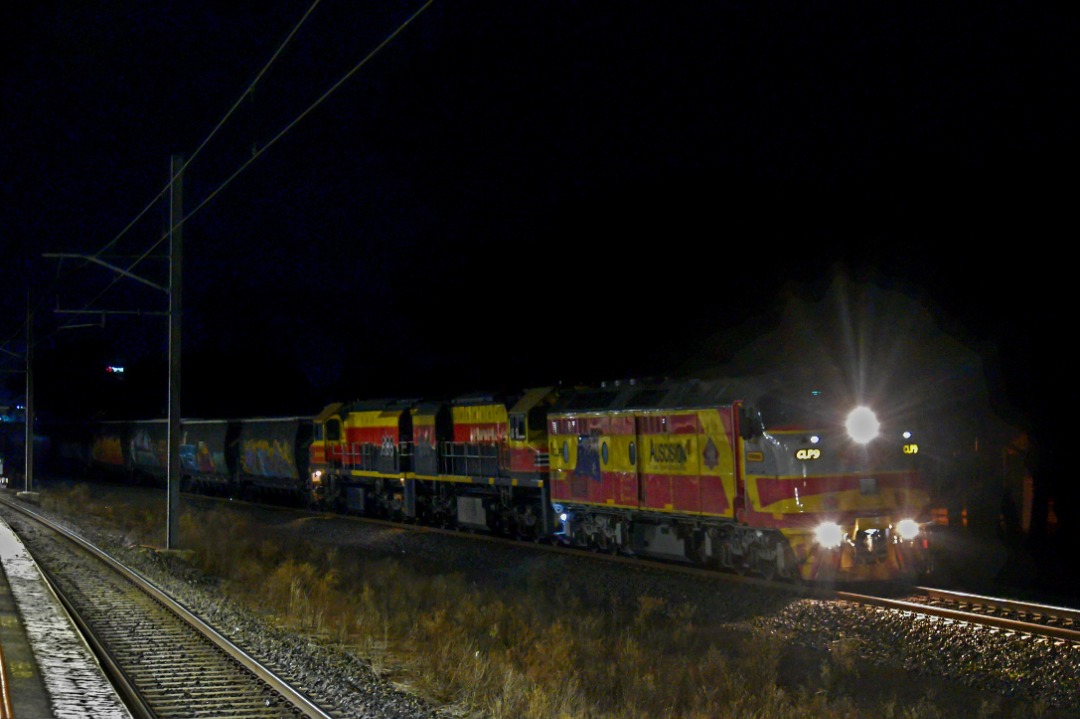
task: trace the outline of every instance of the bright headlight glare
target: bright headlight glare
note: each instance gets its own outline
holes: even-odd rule
[[[900,538],[908,542],[918,536],[920,529],[918,522],[911,519],[904,519],[896,524],[896,531]]]
[[[869,407],[861,406],[852,411],[848,416],[845,426],[850,437],[859,444],[864,444],[879,436],[880,424],[874,412]]]
[[[814,532],[817,543],[821,546],[828,549],[839,547],[843,539],[844,533],[842,528],[837,523],[827,522],[817,526]]]

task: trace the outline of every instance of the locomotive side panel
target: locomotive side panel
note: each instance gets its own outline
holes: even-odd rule
[[[581,415],[557,415],[550,420],[551,430],[549,437],[551,465],[552,499],[557,502],[568,502],[595,505],[615,504],[620,480],[617,476],[602,473],[602,437],[613,435],[610,416],[594,414]]]
[[[558,397],[557,390],[551,386],[527,390],[511,408],[508,414],[510,429],[506,442],[506,450],[502,458],[506,475],[526,481],[543,482],[547,479],[549,468],[547,415],[550,407]]]
[[[730,407],[643,413],[638,422],[642,452],[642,477],[645,485],[643,507],[657,511],[696,515],[708,518],[733,517],[736,486],[734,452]]]
[[[354,476],[370,476],[393,475],[410,469],[401,463],[411,452],[411,416],[406,410],[350,410],[344,420],[344,453],[341,467]]]
[[[509,427],[508,413],[504,403],[493,401],[457,403],[451,409],[453,439],[445,448],[444,455],[448,463],[448,474],[474,478],[493,478],[501,475],[500,448],[506,445]]]
[[[435,480],[440,474],[445,473],[445,463],[442,457],[442,449],[452,436],[452,430],[449,410],[445,402],[422,403],[412,410],[413,442],[413,470],[416,476]]]
[[[602,492],[606,505],[629,510],[637,510],[641,504],[641,486],[638,471],[638,445],[635,427],[635,419],[631,413],[614,413],[602,425],[607,431],[598,438],[600,449],[600,464],[602,476]]]
[[[736,441],[734,426],[734,409],[730,406],[702,410],[698,413],[701,433],[698,439],[698,453],[701,475],[701,510],[703,514],[728,518],[734,518],[737,486],[735,465]]]

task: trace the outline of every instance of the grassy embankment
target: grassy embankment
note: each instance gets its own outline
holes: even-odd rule
[[[194,517],[181,516],[181,546],[192,549],[192,565],[220,582],[220,588],[283,628],[308,633],[346,648],[367,660],[376,671],[424,696],[493,719],[716,719],[723,716],[768,719],[861,717],[927,719],[946,716],[931,697],[910,705],[892,698],[856,701],[865,687],[859,647],[842,642],[794,687],[780,675],[786,638],[754,627],[722,630],[696,625],[694,606],[669,606],[653,597],[639,596],[636,606],[585,606],[571,594],[553,601],[550,581],[512,597],[482,590],[458,575],[421,571],[397,559],[373,559],[310,546],[287,546],[264,536],[240,512],[225,508]],[[131,544],[163,545],[164,498],[160,508],[139,513],[97,502],[84,487],[44,493],[44,507],[119,530]],[[1023,714],[989,701],[972,709],[971,717],[1038,716],[1040,707],[1025,707]]]

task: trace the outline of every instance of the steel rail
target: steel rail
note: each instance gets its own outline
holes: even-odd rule
[[[1029,602],[1005,598],[1001,598],[937,588],[919,586],[913,588],[926,594],[928,598],[965,603],[1015,612],[1019,614],[1041,615],[1071,621],[1080,627],[1080,609]]]
[[[836,591],[834,597],[862,604],[932,616],[978,625],[991,626],[1003,629],[1040,636],[1048,636],[1080,644],[1080,630],[1007,618],[1003,617],[941,607],[915,602],[840,591]]]
[[[194,629],[215,644],[223,651],[262,680],[269,686],[313,719],[332,719],[331,715],[322,710],[318,705],[268,668],[227,639],[216,630],[147,579],[83,538],[23,505],[0,497],[4,504],[30,517],[48,527],[97,558],[131,581],[187,622]]]

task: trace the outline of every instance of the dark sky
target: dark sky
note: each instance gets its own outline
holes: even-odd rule
[[[171,154],[196,155],[184,175],[184,414],[314,412],[332,398],[456,393],[482,388],[661,374],[798,356],[782,338],[767,359],[747,360],[747,347],[767,335],[792,331],[790,304],[802,307],[802,329],[838,312],[827,300],[840,281],[852,311],[874,326],[845,326],[819,344],[846,348],[862,361],[888,353],[895,365],[854,371],[907,374],[913,350],[894,340],[902,328],[925,322],[980,358],[992,402],[1007,419],[1057,441],[1056,407],[1076,405],[1069,345],[1074,310],[1072,245],[1076,118],[1075,18],[1043,4],[1020,2],[886,4],[715,2],[555,2],[435,1],[307,115],[303,113],[414,13],[421,2],[320,2],[248,96],[246,90],[311,6],[307,2],[8,2],[3,8],[0,164],[0,342],[20,353],[29,280],[42,356],[55,367],[164,358],[165,320],[156,316],[108,315],[104,329],[56,331],[64,323],[100,322],[98,315],[57,315],[52,309],[164,310],[165,294],[124,279],[98,298],[114,274],[42,257],[46,253],[104,253],[120,266],[153,248],[167,224],[166,202],[159,201],[132,223],[166,185]],[[164,285],[166,265],[158,256],[133,270]],[[235,104],[235,110],[209,143],[198,149]]]

